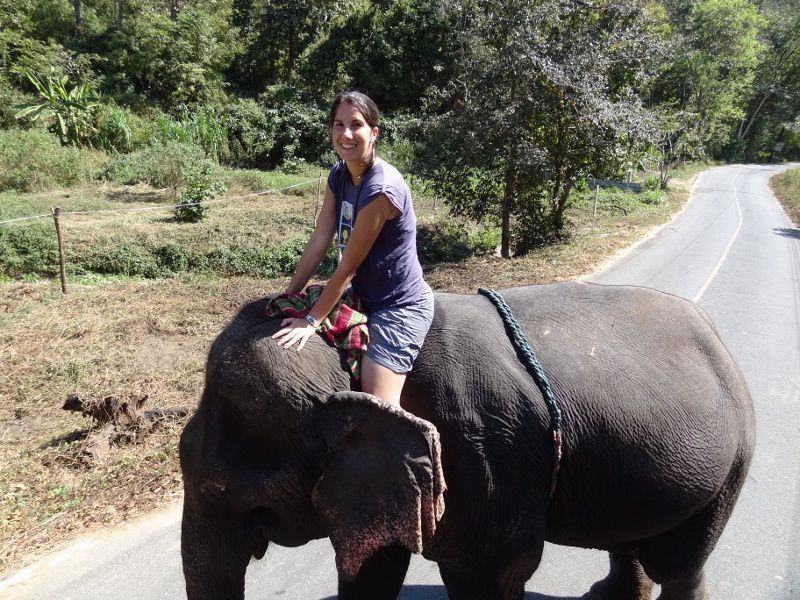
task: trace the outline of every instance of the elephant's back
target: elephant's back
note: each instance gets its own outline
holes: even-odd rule
[[[696,305],[681,298],[643,288],[569,282],[558,284],[514,288],[501,291],[528,339],[554,391],[563,415],[564,447],[556,503],[550,514],[558,522],[559,506],[570,505],[570,499],[593,497],[603,506],[605,492],[616,496],[621,488],[635,490],[637,494],[617,501],[608,519],[596,519],[592,512],[567,511],[565,530],[574,530],[594,539],[618,536],[623,543],[626,528],[658,531],[672,515],[700,508],[724,487],[732,469],[745,468],[752,453],[754,426],[752,404],[744,378],[706,315]],[[491,379],[507,389],[525,390],[525,382],[509,383],[530,376],[510,361],[518,361],[494,306],[484,297],[437,294],[437,314],[432,327],[432,343],[447,350],[436,358],[461,364],[445,371],[455,378],[467,373],[471,383]],[[548,417],[541,394],[534,387],[529,401],[538,406],[530,414],[539,419]],[[540,452],[550,441],[541,425],[525,434],[541,436]],[[561,542],[580,544],[579,540],[562,533]],[[485,377],[470,375],[475,369],[484,371]],[[661,506],[657,516],[647,506]],[[482,398],[472,398],[480,406]]]

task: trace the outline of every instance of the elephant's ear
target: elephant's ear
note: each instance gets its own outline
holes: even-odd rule
[[[326,525],[336,552],[337,569],[344,579],[354,578],[363,562],[380,547],[398,544],[417,554],[434,535],[437,522],[443,514],[445,485],[441,466],[439,436],[433,425],[373,396],[361,393],[345,392],[335,394],[326,400],[321,410],[326,441],[331,452],[326,469],[313,491],[313,502]]]

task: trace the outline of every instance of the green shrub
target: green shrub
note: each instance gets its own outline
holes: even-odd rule
[[[274,141],[265,165],[253,165],[263,168],[273,168],[285,165],[290,169],[296,170],[302,167],[302,162],[317,163],[330,146],[330,135],[326,111],[316,105],[302,101],[299,91],[289,85],[275,85],[269,87],[258,99],[263,105],[267,131]]]
[[[224,191],[224,186],[219,182],[212,180],[212,165],[207,162],[196,167],[192,167],[187,174],[187,184],[186,189],[183,193],[179,205],[174,208],[174,217],[177,222],[200,222],[208,212],[209,207],[201,203],[209,200]]]
[[[191,166],[204,161],[205,157],[202,149],[194,145],[176,142],[153,144],[130,154],[117,157],[108,163],[103,172],[103,178],[123,184],[147,183],[158,188],[171,188],[175,190],[185,184],[187,175]]]
[[[222,115],[223,122],[228,132],[228,143],[229,149],[228,164],[239,167],[254,167],[265,166],[269,164],[269,156],[275,143],[274,132],[264,113],[263,107],[253,100],[240,98],[226,107]]]
[[[116,245],[112,243],[108,244],[94,251],[80,261],[80,266],[87,271],[104,274],[132,276],[141,276],[147,278],[155,278],[162,275],[162,271],[155,256],[146,247],[127,244]]]
[[[192,270],[204,270],[207,265],[207,261],[205,257],[177,243],[172,242],[157,247],[152,251],[161,272],[177,273],[186,272]]]
[[[305,239],[296,239],[277,245],[251,247],[238,245],[234,247],[226,245],[218,247],[206,254],[207,270],[225,275],[245,275],[268,278],[290,275],[295,270],[305,244]]]
[[[618,211],[627,214],[635,209],[639,195],[632,192],[613,187],[601,188],[598,200],[598,210],[613,211]]]
[[[417,234],[417,250],[421,262],[426,265],[444,262],[453,262],[462,261],[472,256],[485,254],[493,252],[500,242],[500,228],[493,226],[470,226],[466,222],[452,218],[447,218],[432,224],[423,224],[419,226]]]
[[[11,278],[17,278],[32,274],[43,276],[53,276],[58,273],[58,246],[54,228],[52,224],[39,223],[15,224],[0,225],[0,275]]]
[[[33,96],[26,94],[11,86],[6,77],[0,76],[0,129],[8,129],[20,126],[25,127],[30,126],[29,119],[17,119],[15,115],[17,111],[15,107],[19,105],[32,102],[35,98]]]
[[[414,167],[419,144],[403,137],[389,142],[384,141],[380,143],[378,151],[381,156],[403,173],[410,173]]]
[[[665,196],[664,192],[658,189],[647,189],[636,196],[639,201],[644,204],[653,205],[657,205],[662,204]]]
[[[108,105],[101,105],[96,112],[96,118],[95,132],[91,139],[94,146],[111,153],[126,153],[132,151],[134,146],[132,132],[128,122],[128,116],[125,111],[117,107]]]
[[[217,167],[214,172],[214,176],[225,184],[229,189],[236,188],[257,192],[269,190],[282,190],[284,195],[305,195],[312,189],[315,193],[317,189],[316,177],[323,176],[322,188],[324,191],[324,178],[328,172],[319,168],[308,167],[300,173],[289,173],[284,170],[263,171],[252,169],[233,169],[222,167]],[[305,182],[307,185],[298,185]]]
[[[388,161],[398,168],[401,172],[408,173],[414,170],[418,155],[423,151],[422,144],[419,140],[423,140],[422,121],[419,117],[402,113],[397,113],[393,115],[384,115],[381,119],[381,134],[379,139],[378,152]]]
[[[258,245],[252,242],[219,245],[210,250],[197,248],[172,241],[160,244],[129,239],[122,243],[109,239],[94,246],[91,250],[66,256],[69,277],[114,276],[153,278],[169,277],[186,272],[198,272],[227,276],[239,275],[268,278],[287,276],[294,272],[305,244],[303,237],[271,245]],[[0,225],[0,280],[40,277],[56,277],[58,273],[58,249],[54,229],[50,223],[30,223],[22,225]],[[335,265],[335,258],[331,254],[322,266],[324,273],[330,273]]]
[[[800,167],[795,167],[788,169],[781,175],[779,177],[786,189],[796,200],[800,200]]]
[[[101,161],[105,159],[105,154],[72,147],[62,147],[57,138],[50,134],[40,130],[9,130],[0,132],[0,190],[13,189],[20,192],[43,191],[57,187],[66,187],[92,180]]]
[[[647,191],[656,191],[660,189],[660,182],[658,177],[652,176],[647,176],[642,183],[643,189]]]
[[[149,115],[143,116],[123,108],[125,115],[126,123],[131,132],[131,151],[139,150],[153,143],[158,140],[154,130],[153,117]]]

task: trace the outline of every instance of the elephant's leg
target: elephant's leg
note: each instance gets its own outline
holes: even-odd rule
[[[704,583],[703,568],[721,533],[732,511],[739,488],[735,487],[736,492],[730,493],[724,490],[704,509],[674,529],[641,543],[639,559],[647,574],[657,583],[661,585],[661,594],[658,600],[706,600],[708,596]]]
[[[252,552],[243,542],[241,534],[246,526],[244,517],[231,513],[226,506],[209,504],[188,489],[184,499],[183,518],[181,536],[181,552],[188,600],[243,600],[245,574]]]
[[[454,563],[439,563],[440,572],[450,600],[521,600],[524,596],[524,587],[537,568],[541,559],[543,542],[536,549],[526,550],[498,559],[486,556],[474,557],[473,560]]]
[[[356,577],[351,581],[339,580],[338,596],[339,600],[395,600],[400,592],[409,565],[411,552],[399,546],[392,546],[379,549],[363,563]]]
[[[606,578],[594,584],[589,591],[589,600],[650,600],[652,591],[653,581],[647,575],[635,554],[628,554],[609,552],[610,572]]]

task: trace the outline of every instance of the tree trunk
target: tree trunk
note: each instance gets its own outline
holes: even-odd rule
[[[516,167],[515,160],[515,148],[512,146],[506,171],[505,178],[505,185],[502,208],[501,223],[501,257],[506,258],[511,258],[510,245],[510,220],[511,210],[516,192],[516,178],[515,173]]]
[[[174,21],[176,20],[181,8],[181,4],[180,0],[170,0],[170,19]]]
[[[740,140],[744,139],[747,135],[764,105],[767,99],[771,96],[772,92],[768,91],[762,98],[758,106],[753,113],[748,121],[746,126],[743,131],[741,125],[738,137],[739,141]],[[744,118],[741,122],[744,123]]]
[[[573,177],[572,173],[565,173],[559,194],[556,200],[552,216],[552,226],[555,234],[560,238],[565,225],[564,220],[564,216],[572,186],[569,183]]]
[[[291,76],[294,71],[298,53],[297,33],[293,27],[290,27],[290,33],[288,41],[287,61],[285,67],[285,76],[287,80],[291,78]]]
[[[75,19],[78,30],[82,29],[82,11],[81,0],[73,0],[74,11]]]
[[[123,0],[114,0],[114,27],[115,31],[119,32],[122,30],[123,8]]]

